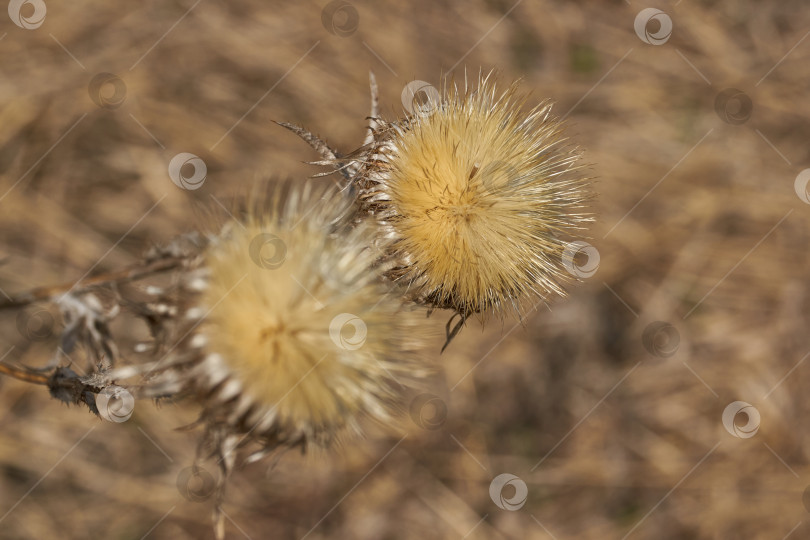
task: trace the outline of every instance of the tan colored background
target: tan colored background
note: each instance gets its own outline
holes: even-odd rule
[[[192,206],[245,192],[256,179],[312,175],[314,152],[270,121],[300,122],[346,151],[360,144],[368,108],[367,72],[376,71],[386,117],[401,113],[400,91],[413,78],[439,84],[441,73],[499,69],[502,82],[520,78],[537,99],[553,98],[598,176],[598,219],[590,240],[602,256],[598,273],[525,321],[469,326],[445,354],[430,353],[443,367],[448,420],[439,431],[422,430],[407,420],[400,435],[376,436],[330,455],[285,456],[272,472],[265,461],[235,474],[226,507],[228,538],[353,538],[510,538],[767,539],[808,537],[810,520],[801,497],[809,483],[810,384],[808,270],[810,208],[794,192],[794,179],[810,162],[808,81],[810,10],[805,2],[697,1],[658,3],[674,22],[672,38],[660,47],[646,44],[634,33],[633,18],[649,4],[622,1],[452,0],[403,2],[351,0],[360,17],[357,32],[342,38],[327,31],[320,18],[325,2],[187,1],[48,2],[44,25],[25,31],[0,12],[0,254],[0,287],[9,294],[41,284],[73,280],[135,261],[148,245],[194,228]],[[0,390],[0,538],[210,538],[210,505],[185,501],[175,487],[176,474],[191,462],[197,436],[172,430],[194,418],[191,407],[139,404],[131,421],[113,425],[50,400],[42,389],[3,379]],[[0,315],[0,354],[36,365],[49,355],[54,343],[29,343],[16,331],[14,313]],[[168,161],[179,152],[197,153],[209,167],[204,187],[192,193],[177,189],[167,176]],[[528,484],[527,504],[514,513],[495,507],[487,492],[492,478],[507,471]],[[751,439],[733,438],[720,422],[724,408],[734,400],[748,401],[761,413],[761,428]],[[670,322],[681,334],[678,352],[666,360],[650,356],[642,345],[642,331],[655,320]],[[126,84],[126,101],[116,109],[99,109],[88,95],[88,82],[99,72],[115,73]],[[743,125],[729,125],[714,111],[715,96],[733,86],[751,98],[754,112]]]

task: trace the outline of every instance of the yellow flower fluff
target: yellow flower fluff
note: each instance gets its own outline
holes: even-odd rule
[[[208,247],[204,260],[206,286],[201,294],[200,307],[206,314],[198,332],[205,338],[207,384],[220,404],[229,403],[230,423],[283,442],[328,442],[344,426],[359,430],[361,416],[388,422],[391,406],[397,404],[404,385],[425,373],[415,355],[424,337],[423,318],[402,310],[401,300],[388,293],[380,277],[386,266],[379,265],[379,252],[368,248],[372,231],[365,223],[346,229],[346,204],[332,195],[320,201],[294,194],[284,207],[261,214],[252,213],[243,223],[234,223]]]
[[[562,259],[567,244],[563,235],[575,233],[591,220],[587,212],[588,182],[578,174],[578,152],[565,144],[561,123],[550,115],[551,104],[544,103],[526,113],[520,110],[525,98],[516,98],[516,86],[499,95],[489,78],[481,78],[477,88],[463,92],[453,87],[445,89],[440,102],[425,104],[419,114],[399,122],[383,124],[366,156],[366,164],[358,179],[363,210],[379,219],[399,266],[388,275],[407,284],[414,298],[427,306],[452,309],[465,318],[471,314],[497,310],[507,303],[518,306],[520,299],[530,295],[564,294],[561,285],[567,278]]]

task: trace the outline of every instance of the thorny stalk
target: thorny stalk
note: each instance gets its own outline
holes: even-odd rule
[[[0,373],[25,382],[42,385],[48,385],[48,377],[42,374],[36,373],[32,373],[23,369],[8,365],[9,364],[0,363]]]

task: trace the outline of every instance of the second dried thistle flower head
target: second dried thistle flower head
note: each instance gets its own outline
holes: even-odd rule
[[[186,379],[204,402],[208,424],[225,434],[250,438],[269,445],[326,445],[345,429],[360,433],[362,418],[390,423],[392,409],[401,404],[403,389],[426,375],[425,364],[416,357],[426,335],[424,318],[403,308],[399,295],[390,295],[382,276],[387,266],[380,263],[380,251],[370,246],[372,224],[351,224],[350,205],[328,190],[313,194],[310,189],[294,189],[287,200],[270,202],[261,213],[249,212],[242,221],[230,223],[207,244],[199,271],[191,277],[192,288],[199,289],[197,305],[188,312],[200,320],[186,346],[200,349],[200,360]]]

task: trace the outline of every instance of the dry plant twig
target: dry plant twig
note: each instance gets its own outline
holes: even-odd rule
[[[175,270],[181,267],[185,260],[181,257],[153,260],[145,264],[141,263],[132,265],[128,267],[84,279],[78,282],[64,283],[59,285],[42,287],[12,296],[10,299],[0,300],[0,310],[16,309],[24,307],[33,303],[51,300],[58,296],[72,292],[81,292],[91,288],[114,284],[118,285],[134,281],[165,272]]]

